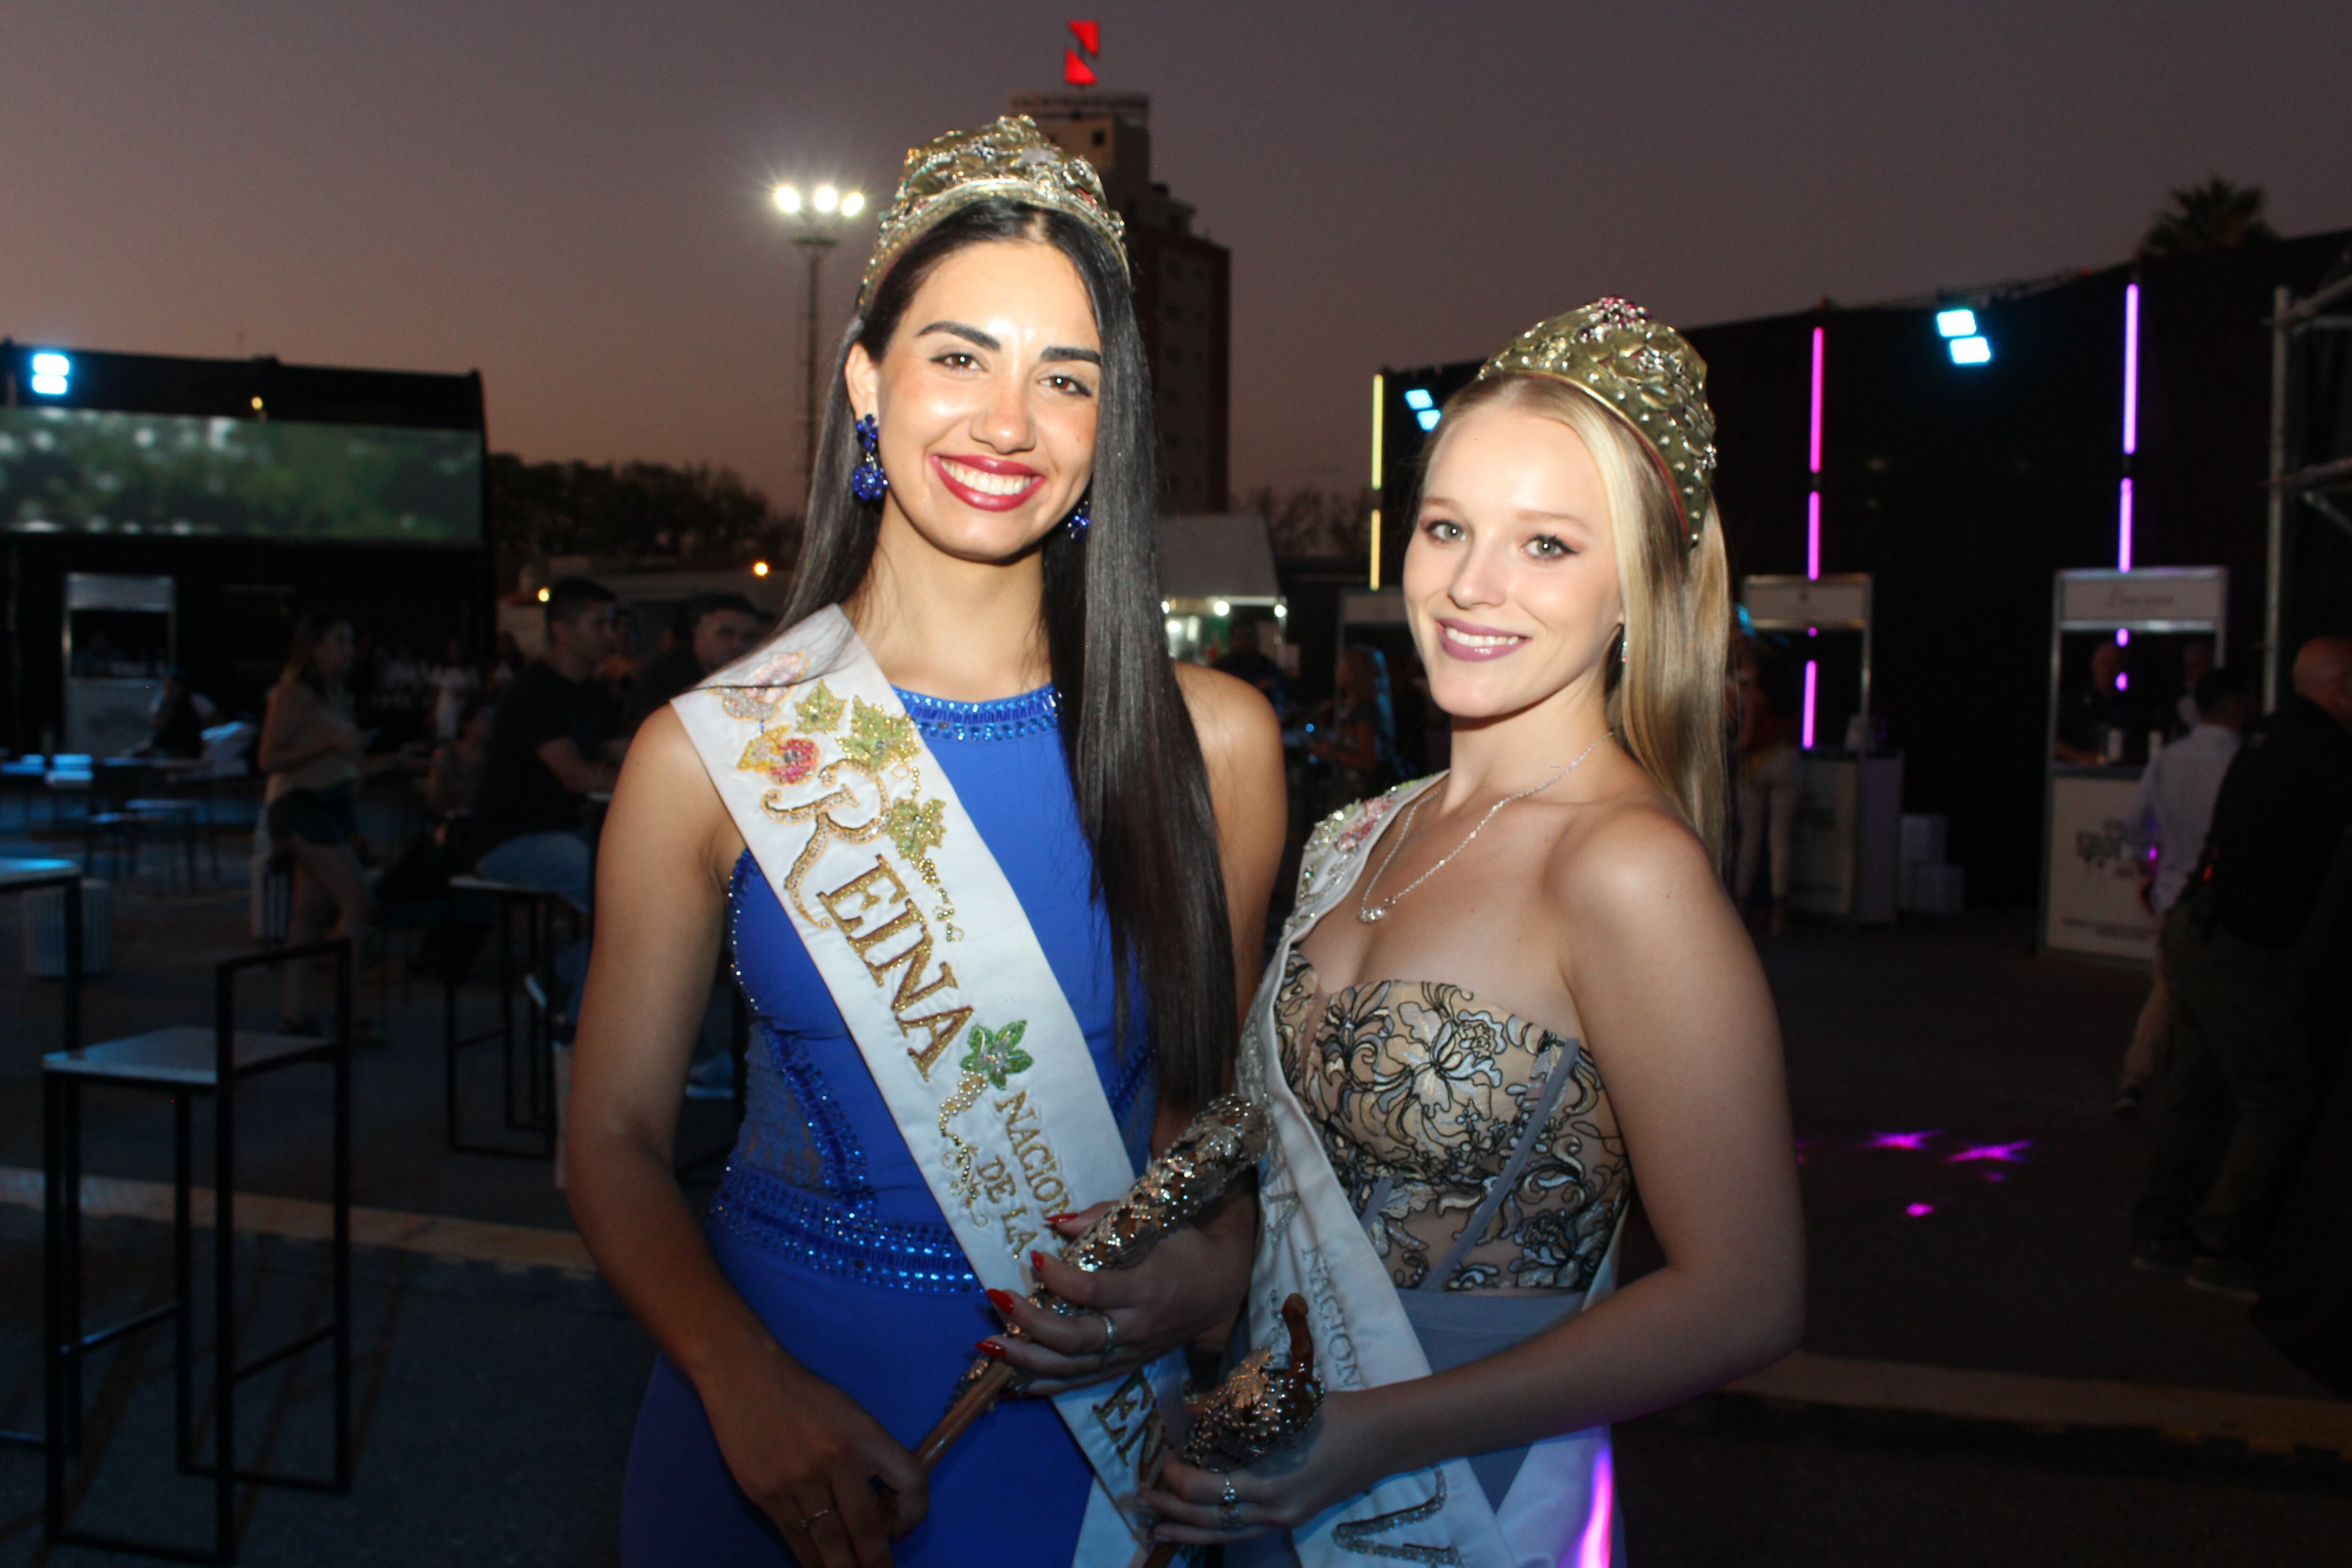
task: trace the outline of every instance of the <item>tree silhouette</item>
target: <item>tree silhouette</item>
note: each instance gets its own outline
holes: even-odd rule
[[[2203,253],[2276,241],[2279,237],[2264,219],[2264,192],[2261,186],[2240,186],[2217,175],[2201,184],[2170,191],[2171,206],[2155,214],[2139,247],[2143,255],[2169,256]]]

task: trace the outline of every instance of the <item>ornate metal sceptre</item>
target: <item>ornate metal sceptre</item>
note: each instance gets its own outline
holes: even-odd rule
[[[1147,1169],[1118,1203],[1060,1251],[1064,1261],[1088,1271],[1133,1268],[1168,1234],[1202,1213],[1262,1156],[1268,1134],[1265,1110],[1255,1102],[1230,1095],[1212,1101]],[[1015,1379],[1015,1369],[1002,1362],[981,1358],[965,1373],[950,1407],[914,1453],[927,1471]],[[1030,1301],[1064,1314],[1080,1310],[1041,1285],[1030,1292]]]
[[[1286,1359],[1276,1363],[1271,1346],[1256,1350],[1209,1394],[1187,1404],[1193,1421],[1181,1450],[1186,1464],[1222,1474],[1248,1467],[1306,1431],[1318,1410],[1324,1390],[1317,1371],[1305,1298],[1294,1292],[1280,1311],[1290,1339]],[[1168,1568],[1181,1548],[1179,1542],[1164,1542],[1157,1545],[1143,1568]]]

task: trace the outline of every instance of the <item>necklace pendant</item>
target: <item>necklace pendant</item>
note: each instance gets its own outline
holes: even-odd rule
[[[1357,912],[1360,921],[1366,923],[1375,923],[1383,918],[1388,911],[1385,908],[1364,909],[1360,907]]]

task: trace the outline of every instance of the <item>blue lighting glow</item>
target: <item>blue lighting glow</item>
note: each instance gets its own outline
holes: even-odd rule
[[[1440,420],[1440,411],[1433,408],[1416,410],[1415,417],[1420,427],[1425,432],[1434,430]]]
[[[1951,360],[1957,365],[1970,366],[1986,364],[1991,361],[1992,353],[1989,341],[1984,336],[1971,336],[1954,337],[1948,345]]]
[[[1416,411],[1426,411],[1434,408],[1433,395],[1428,390],[1421,388],[1411,388],[1404,392],[1403,395],[1407,407]]]
[[[1978,329],[1975,314],[1972,310],[1963,308],[1939,311],[1936,318],[1937,328],[1940,335],[1948,339],[1968,338],[1977,334]]]
[[[68,355],[52,352],[40,352],[30,355],[30,390],[37,395],[61,396],[67,393],[72,367]]]

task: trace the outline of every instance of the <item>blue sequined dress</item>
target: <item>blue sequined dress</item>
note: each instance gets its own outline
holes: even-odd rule
[[[911,1448],[941,1415],[977,1340],[1000,1327],[789,919],[748,852],[737,864],[729,904],[737,973],[752,1015],[747,1116],[706,1226],[721,1270],[790,1354],[813,1373],[842,1388]],[[1014,890],[1076,1016],[1138,1170],[1147,1153],[1156,1089],[1143,1047],[1116,1048],[1108,923],[1090,893],[1092,869],[1062,756],[1051,688],[977,705],[898,693]],[[1003,1403],[968,1433],[931,1476],[929,1520],[893,1548],[896,1563],[1032,1568],[1070,1563],[1092,1481],[1086,1461],[1048,1403]],[[621,1512],[625,1568],[772,1568],[793,1561],[778,1532],[732,1481],[694,1389],[666,1358],[656,1363],[631,1448]]]

